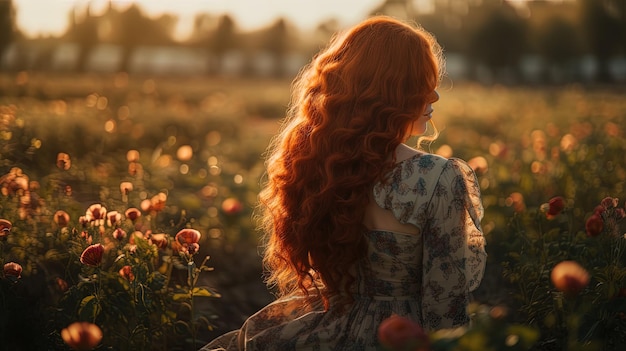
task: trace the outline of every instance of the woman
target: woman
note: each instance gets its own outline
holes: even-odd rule
[[[267,235],[264,256],[268,286],[276,289],[279,298],[248,319],[241,329],[224,335],[205,346],[202,350],[367,350],[379,348],[376,331],[381,321],[393,314],[404,316],[419,323],[427,330],[464,326],[470,321],[466,310],[471,292],[480,284],[486,259],[480,221],[483,214],[479,188],[473,170],[461,160],[444,158],[408,147],[404,142],[411,137],[424,134],[431,119],[442,68],[439,46],[428,33],[387,17],[375,17],[364,21],[332,41],[301,73],[294,82],[291,106],[283,128],[270,147],[267,165],[267,182],[260,196],[262,227]]]

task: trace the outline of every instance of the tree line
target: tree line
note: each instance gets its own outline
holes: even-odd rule
[[[521,7],[503,0],[460,0],[448,1],[432,0],[433,8],[428,12],[419,11],[411,0],[388,0],[371,10],[370,14],[388,14],[418,23],[435,35],[447,54],[457,54],[464,58],[471,68],[483,67],[498,77],[518,77],[524,74],[520,69],[521,60],[530,55],[539,59],[546,74],[560,72],[575,80],[581,57],[592,57],[597,66],[596,81],[607,82],[614,80],[610,68],[612,60],[626,57],[626,0],[573,0],[557,2],[538,0],[529,2]],[[0,5],[0,57],[13,44],[36,40],[50,49],[41,51],[43,58],[35,68],[45,69],[46,55],[61,42],[74,42],[79,48],[75,71],[86,71],[86,63],[94,48],[102,44],[112,44],[122,49],[117,71],[127,71],[134,51],[141,46],[171,46],[190,47],[206,51],[211,57],[209,74],[219,73],[230,52],[238,51],[247,54],[262,51],[268,54],[277,62],[275,75],[279,76],[285,73],[281,68],[288,54],[296,52],[311,56],[340,28],[337,20],[329,19],[319,24],[314,31],[305,33],[287,19],[281,18],[262,29],[250,32],[242,32],[233,16],[199,13],[195,18],[192,34],[186,40],[176,40],[173,32],[178,19],[169,13],[149,18],[137,3],[119,11],[112,4],[104,13],[94,14],[89,7],[72,11],[69,15],[70,26],[66,33],[57,38],[26,39],[15,24],[15,9],[10,0],[1,0]]]

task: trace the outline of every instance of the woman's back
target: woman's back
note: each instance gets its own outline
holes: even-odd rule
[[[464,307],[470,291],[481,278],[486,256],[482,236],[469,240],[480,228],[472,228],[482,215],[480,203],[458,191],[455,186],[477,187],[473,173],[462,161],[445,159],[430,154],[416,154],[400,162],[390,175],[390,182],[377,184],[372,191],[375,206],[391,214],[394,219],[387,222],[378,222],[381,226],[392,227],[419,228],[417,232],[410,233],[374,228],[364,233],[368,250],[367,255],[354,267],[355,279],[350,304],[344,305],[342,296],[337,295],[330,298],[328,311],[320,297],[313,292],[311,296],[296,294],[279,299],[248,319],[242,329],[228,334],[206,346],[205,350],[224,348],[228,350],[375,350],[380,348],[376,335],[379,323],[393,314],[405,316],[418,322],[428,329],[460,326],[468,322]],[[444,222],[432,220],[432,211],[443,209],[447,212],[452,207],[467,215],[457,215]],[[444,254],[443,249],[451,251]]]

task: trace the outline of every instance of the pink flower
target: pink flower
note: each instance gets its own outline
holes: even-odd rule
[[[553,268],[551,272],[551,280],[556,289],[568,296],[574,296],[576,295],[589,284],[590,277],[589,274],[581,265],[574,261],[562,261]]]
[[[85,249],[81,255],[80,260],[83,264],[95,267],[101,264],[104,252],[104,248],[102,244],[98,243],[99,244],[94,244],[89,246]]]
[[[419,324],[407,318],[394,314],[382,321],[378,328],[378,338],[382,346],[394,350],[400,350],[425,351],[429,349],[430,344],[428,335]]]
[[[66,328],[62,329],[61,336],[65,343],[73,349],[81,351],[94,349],[100,342],[103,336],[102,331],[97,325],[87,322],[76,322],[71,324]]]
[[[22,268],[23,267],[19,264],[14,262],[9,262],[5,264],[3,268],[3,272],[5,276],[10,278],[17,279],[21,278]]]
[[[194,229],[186,228],[187,229],[183,229],[177,233],[175,237],[176,241],[177,241],[182,244],[189,244],[198,243],[201,237],[201,233],[198,231]]]
[[[604,228],[604,222],[602,216],[596,213],[595,213],[589,217],[586,222],[585,227],[587,235],[591,237],[596,237],[601,234]]]

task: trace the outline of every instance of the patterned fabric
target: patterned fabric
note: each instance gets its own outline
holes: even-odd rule
[[[480,224],[483,214],[480,191],[474,172],[466,163],[458,159],[447,159],[431,154],[420,154],[399,163],[384,183],[376,184],[373,190],[376,204],[391,211],[401,223],[411,223],[420,229],[420,234],[416,235],[377,230],[364,233],[369,243],[368,256],[355,267],[356,279],[352,304],[337,309],[339,297],[331,298],[329,310],[325,311],[321,299],[295,295],[278,299],[249,318],[240,329],[223,335],[205,346],[200,350],[378,350],[377,329],[381,321],[394,313],[418,321],[427,330],[456,327],[470,323],[466,309],[472,291],[480,285],[486,261],[485,243]]]

